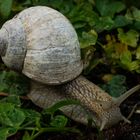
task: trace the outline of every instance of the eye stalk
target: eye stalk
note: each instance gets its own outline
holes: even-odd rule
[[[98,105],[98,110],[96,110],[96,114],[98,114],[95,119],[96,123],[96,125],[100,128],[100,132],[101,131],[106,128],[111,127],[111,126],[116,124],[120,121],[124,120],[125,122],[130,123],[130,121],[124,116],[122,114],[119,107],[121,103],[125,100],[132,94],[138,90],[140,89],[140,85],[138,85],[136,86],[124,93],[124,94],[117,98],[112,98],[112,101],[104,101],[99,103],[99,101],[97,102],[100,104],[96,105],[96,109]],[[95,111],[95,107],[92,107],[91,108],[91,112]],[[94,110],[92,110],[92,108],[94,108]],[[100,109],[100,114],[99,112]]]
[[[136,86],[127,91],[119,97],[117,98],[113,98],[114,102],[114,104],[116,104],[118,106],[124,101],[131,95],[135,92],[139,90],[140,88],[140,84]]]
[[[114,102],[113,103],[110,107],[109,110],[106,110],[103,115],[105,116],[101,118],[103,118],[104,119],[100,122],[102,122],[100,128],[100,130],[102,130],[106,127],[110,127],[112,124],[116,124],[120,121],[123,120],[128,123],[131,123],[128,119],[121,114],[120,109],[119,107],[121,103],[125,100],[131,95],[135,92],[140,89],[140,85],[138,85],[134,87],[129,90],[119,97],[117,98],[113,98]]]

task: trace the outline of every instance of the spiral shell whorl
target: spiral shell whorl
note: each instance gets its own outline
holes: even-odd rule
[[[24,60],[26,53],[26,41],[25,36],[26,36],[23,25],[22,24],[20,20],[15,18],[13,18],[13,19],[6,22],[3,26],[1,30],[5,29],[7,32],[7,47],[6,45],[4,56],[3,54],[2,59],[7,66],[12,69],[17,71],[21,71],[23,66]]]

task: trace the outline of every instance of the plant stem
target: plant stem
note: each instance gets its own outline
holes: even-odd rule
[[[35,135],[31,136],[30,140],[33,140],[43,133],[46,132],[64,132],[62,133],[66,132],[77,133],[81,135],[82,135],[80,131],[79,130],[75,128],[63,127],[57,128],[53,127],[41,128],[39,130],[35,128],[29,127],[23,129],[28,130],[33,130],[31,131],[35,130],[38,131]]]
[[[140,85],[138,85],[134,87],[129,90],[120,96],[121,97],[116,98],[114,102],[119,105],[131,95],[135,92],[140,89]]]
[[[2,92],[0,92],[0,96],[6,96],[4,97],[10,96],[10,94]],[[31,100],[26,96],[19,96],[20,99],[27,100]]]

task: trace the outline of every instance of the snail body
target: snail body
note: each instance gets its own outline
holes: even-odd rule
[[[36,6],[24,10],[12,19],[6,22],[3,26],[0,31],[0,54],[4,63],[10,68],[17,71],[21,72],[25,75],[31,79],[31,88],[30,92],[28,96],[33,102],[41,107],[45,108],[49,107],[59,101],[66,99],[72,99],[80,101],[81,106],[76,105],[72,105],[61,108],[64,113],[71,118],[84,124],[88,123],[87,117],[90,116],[94,120],[96,125],[100,127],[100,130],[111,126],[117,123],[122,120],[129,121],[121,114],[119,106],[125,99],[137,90],[140,89],[140,85],[138,85],[127,92],[118,98],[114,98],[109,95],[97,86],[80,75],[83,69],[83,66],[80,55],[80,48],[78,38],[76,33],[73,27],[70,23],[62,14],[55,10],[44,6]]]
[[[84,77],[80,75],[75,79],[67,83],[58,86],[51,86],[33,81],[32,80],[30,93],[28,95],[29,98],[37,105],[43,108],[48,108],[52,106],[56,103],[67,99],[73,99],[79,101],[80,101],[81,105],[69,105],[65,107],[61,107],[60,110],[66,115],[74,120],[84,124],[86,125],[88,124],[88,120],[91,119],[95,122],[96,126],[100,128],[100,130],[110,127],[115,124],[116,124],[120,121],[124,120],[125,122],[129,123],[131,122],[121,114],[120,109],[119,107],[122,102],[133,93],[138,90],[140,89],[140,85],[138,85],[133,88],[129,90],[121,96],[117,98],[114,98],[104,91],[99,87],[88,80]]]

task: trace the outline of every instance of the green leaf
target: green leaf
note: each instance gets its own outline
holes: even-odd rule
[[[133,15],[130,9],[127,9],[125,16],[126,18],[127,19],[131,21],[134,19],[133,16]]]
[[[10,127],[0,127],[0,140],[7,140],[8,137],[12,135],[16,134],[17,130],[17,129]]]
[[[12,7],[12,4],[13,0],[0,0],[0,13],[2,16],[2,17],[6,19],[6,17],[7,19],[9,15],[10,15]]]
[[[28,131],[25,131],[24,136],[23,134],[22,140],[31,140],[31,136],[29,135]]]
[[[49,5],[55,8],[55,9],[59,8],[63,6],[64,2],[63,0],[58,0],[60,1],[56,0],[33,0],[33,3],[37,5]]]
[[[0,100],[0,103],[4,102],[7,103],[5,102],[10,103],[11,103],[17,106],[18,107],[22,106],[21,105],[21,102],[19,96],[13,95],[9,95],[9,96],[4,98]]]
[[[29,82],[28,78],[13,71],[7,71],[9,72],[3,71],[1,71],[0,74],[0,91],[14,94],[18,94],[19,95],[27,93],[29,88]]]
[[[135,21],[133,25],[132,24],[132,28],[134,25],[134,27],[136,30],[140,30],[140,21]]]
[[[137,31],[133,30],[132,29],[125,33],[123,30],[124,29],[119,28],[118,31],[118,39],[123,43],[132,47],[136,47],[137,45],[137,43],[139,39],[139,33]]]
[[[97,20],[95,25],[94,28],[98,33],[103,31],[106,30],[110,30],[114,27],[114,23],[115,23],[112,19],[112,18],[108,16],[106,17],[101,17]]]
[[[139,61],[137,60],[132,61],[132,55],[130,51],[127,51],[123,52],[120,56],[121,66],[125,69],[129,70],[130,71],[138,70],[140,68]]]
[[[6,94],[9,90],[9,86],[5,83],[1,83],[0,86],[0,91],[2,92],[6,92]]]
[[[28,122],[30,122],[35,123],[35,122],[40,120],[41,116],[42,115],[38,112],[34,110],[30,109],[22,109],[22,110],[24,113],[26,117],[25,121]]]
[[[25,118],[25,116],[23,112],[24,111],[19,110],[21,109],[15,108],[15,105],[10,103],[0,103],[0,124],[7,126],[8,126],[12,127],[17,128],[22,124]]]
[[[91,31],[87,33],[88,32],[82,32],[82,38],[80,40],[80,44],[81,48],[85,48],[91,46],[91,45],[95,45],[98,37],[97,33],[93,30],[91,30]]]
[[[116,16],[114,22],[115,20],[114,27],[114,28],[121,27],[125,26],[132,23],[132,21],[128,19],[124,16],[122,15],[118,15],[120,16]]]
[[[81,27],[76,25],[78,24],[79,26],[80,24],[83,25],[87,26],[88,25],[92,27],[94,25],[95,25],[96,22],[98,18],[98,14],[94,11],[93,12],[93,8],[91,4],[87,3],[80,3],[82,4],[75,5],[72,7],[70,9],[66,16],[68,17],[74,26],[75,27],[77,28],[78,27],[80,28]],[[85,26],[81,26],[83,27]]]
[[[42,113],[45,114],[53,114],[60,108],[67,105],[74,105],[72,104],[80,105],[80,102],[75,100],[63,100],[55,104],[51,107],[46,109],[44,109]]]
[[[140,10],[135,7],[133,7],[131,8],[134,20],[139,21],[140,21]]]
[[[140,67],[135,71],[140,74]],[[140,62],[139,61],[139,66],[140,66]]]
[[[122,95],[122,94],[126,92],[126,87],[124,86],[117,85],[113,85],[109,87],[110,95],[114,97],[118,97]]]
[[[140,46],[139,46],[136,51],[136,59],[140,60]]]
[[[87,65],[86,69],[83,70],[85,71],[83,71],[85,75],[89,74],[98,64],[102,62],[102,60],[98,58],[98,60],[96,57],[95,59],[90,61],[88,67]]]
[[[115,84],[121,85],[125,84],[126,80],[126,77],[123,75],[116,75],[112,77],[111,81],[108,82],[108,84],[113,85],[117,85]]]
[[[52,127],[61,127],[61,128],[66,126],[66,125],[68,121],[68,120],[65,116],[61,115],[56,115],[58,116],[55,116],[52,120],[50,124]]]
[[[86,24],[87,23],[80,21],[82,22],[78,22],[74,23],[74,28],[77,29],[84,27]]]
[[[111,80],[106,84],[101,85],[101,89],[102,88],[112,96],[114,97],[118,97],[124,93],[124,91],[125,93],[127,89],[124,85],[126,84],[126,77],[122,75],[117,75],[113,76]]]
[[[129,70],[132,71],[140,69],[140,65],[139,61],[135,60],[136,61],[132,61],[128,66]]]
[[[121,52],[120,59],[121,63],[125,65],[126,63],[126,65],[130,63],[131,63],[132,59],[132,55],[130,51],[128,49],[126,52],[125,50],[122,54]]]
[[[7,140],[7,138],[9,134],[9,129],[7,128],[0,128],[0,140]]]
[[[97,8],[101,15],[102,16],[108,16],[113,17],[115,13],[118,13],[125,9],[125,5],[121,2],[120,1],[116,1],[102,0],[95,0],[95,3]]]

